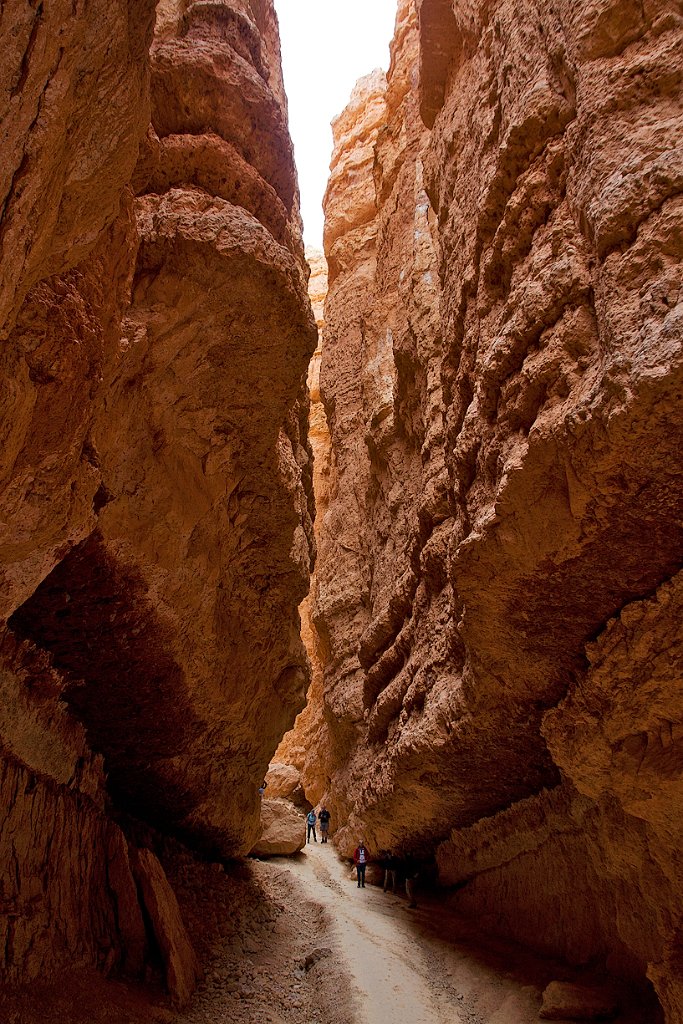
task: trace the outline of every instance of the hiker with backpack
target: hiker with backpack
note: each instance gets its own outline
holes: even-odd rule
[[[367,848],[362,840],[354,851],[353,858],[357,874],[357,883],[358,887],[365,887],[365,876],[366,868],[370,858]]]
[[[390,851],[385,858],[383,863],[384,869],[384,878],[383,891],[386,892],[390,888],[392,893],[396,892],[398,885],[398,879],[401,863],[398,857]]]
[[[313,836],[313,840],[317,843],[316,825],[317,817],[315,810],[311,809],[306,818],[307,826],[307,832],[306,843],[310,841],[311,833]]]

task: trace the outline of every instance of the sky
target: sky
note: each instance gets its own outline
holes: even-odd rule
[[[298,170],[305,243],[311,246],[322,248],[323,217],[321,203],[327,182],[332,146],[331,120],[346,106],[356,80],[377,67],[389,68],[389,45],[393,32],[398,0],[274,0],[280,26],[284,80],[288,98],[290,127]]]

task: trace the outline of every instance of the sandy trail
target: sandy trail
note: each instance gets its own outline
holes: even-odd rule
[[[415,1024],[466,1024],[454,1006],[438,1005],[428,981],[428,975],[408,921],[402,921],[397,899],[372,886],[359,889],[346,869],[346,875],[330,844],[313,844],[306,847],[306,856],[289,863],[288,868],[306,888],[309,898],[324,905],[333,922],[332,933],[337,940],[338,950],[353,981],[359,1018],[368,1024],[385,1024],[409,1021]]]
[[[352,980],[358,1024],[490,1024],[530,1024],[538,1021],[540,987],[519,982],[496,957],[464,953],[458,947],[445,910],[432,906],[409,910],[405,899],[369,885],[359,890],[346,865],[340,862],[332,845],[307,845],[304,856],[287,862],[287,868],[304,888],[309,899],[324,906],[331,919],[337,954]]]

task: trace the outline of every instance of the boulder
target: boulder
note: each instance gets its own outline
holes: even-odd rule
[[[279,763],[271,763],[266,778],[268,785],[268,797],[274,799],[278,798],[292,800],[297,791],[301,789],[301,779],[299,771],[294,765]]]
[[[146,849],[138,850],[131,848],[131,860],[134,876],[138,884],[143,902],[164,962],[167,986],[174,1004],[180,1008],[187,1005],[201,974],[200,966],[183,922],[178,902],[161,864],[152,851]]]
[[[305,844],[305,823],[301,814],[287,801],[279,799],[263,799],[261,807],[261,831],[259,839],[250,852],[252,856],[262,857],[298,854]]]
[[[617,1014],[619,1007],[614,993],[607,989],[563,982],[553,981],[546,988],[543,994],[543,1001],[539,1015],[542,1019],[555,1020],[571,1020],[586,1021],[611,1019]]]

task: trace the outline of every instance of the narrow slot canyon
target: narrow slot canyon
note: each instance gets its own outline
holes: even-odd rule
[[[675,0],[397,0],[385,70],[368,66],[333,119],[322,240],[309,229],[288,67],[308,60],[287,53],[293,0],[8,0],[0,6],[3,147],[0,162],[0,1021],[6,1024],[525,1024],[540,1020],[683,1024],[683,7]]]

